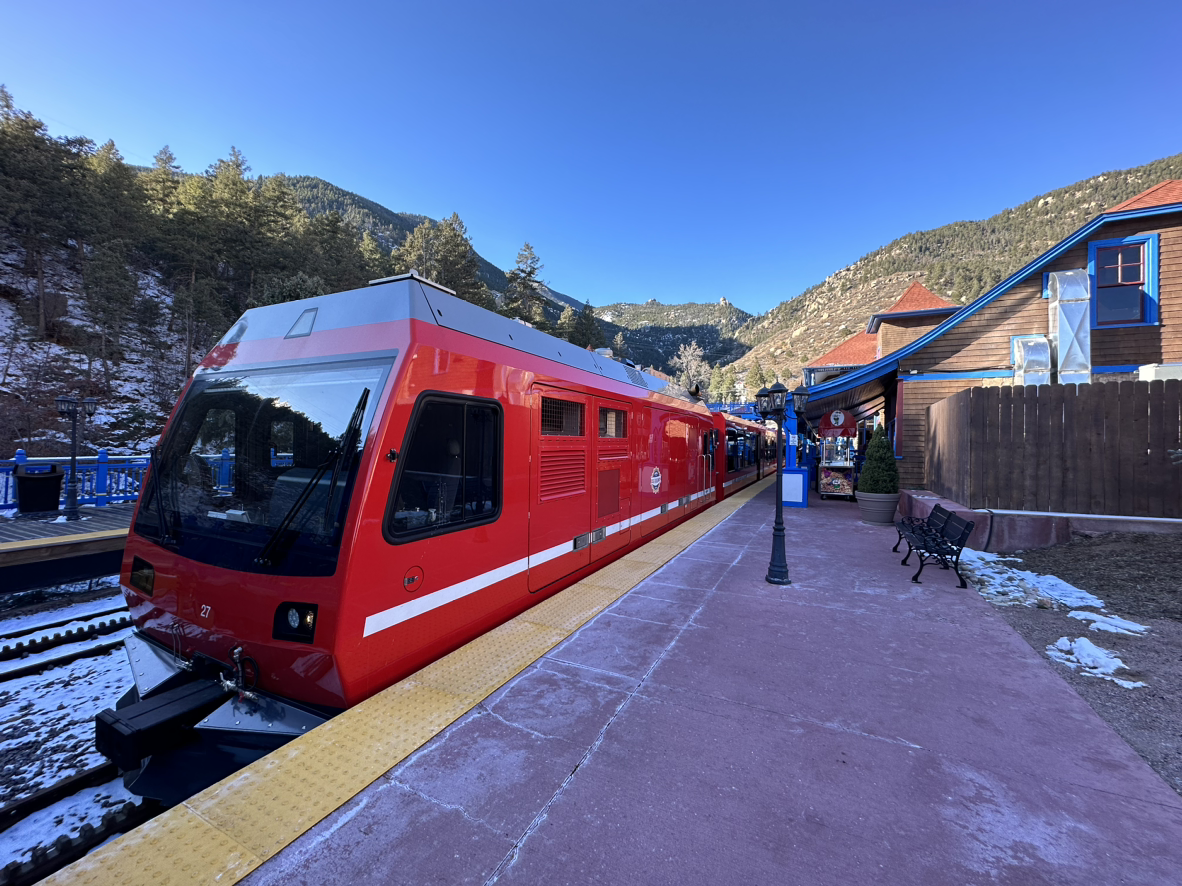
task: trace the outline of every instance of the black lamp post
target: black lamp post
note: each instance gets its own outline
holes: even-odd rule
[[[806,431],[810,431],[811,429],[805,416],[809,394],[807,388],[802,384],[792,391],[793,407],[799,422],[804,424]]]
[[[782,491],[783,477],[783,446],[782,439],[787,389],[781,382],[777,382],[770,389],[764,387],[756,394],[757,408],[764,421],[770,419],[776,422],[777,430],[776,516],[774,525],[772,550],[766,580],[769,583],[780,585],[790,584],[785,551],[785,533],[783,519],[783,495]]]
[[[71,440],[71,469],[67,489],[67,501],[65,511],[66,520],[72,521],[80,519],[78,500],[77,466],[79,401],[74,397],[64,395],[54,398],[60,414],[71,418],[72,425]],[[86,398],[80,402],[86,416],[93,416],[97,408],[97,400],[93,398]]]

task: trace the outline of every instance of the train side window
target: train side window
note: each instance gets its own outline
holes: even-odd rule
[[[584,404],[576,402],[543,397],[541,407],[541,435],[546,436],[584,436]]]
[[[623,438],[627,436],[627,411],[601,407],[599,411],[599,438]]]
[[[431,398],[420,404],[401,457],[402,463],[387,520],[387,534],[392,541],[400,541],[464,528],[496,519],[501,507],[502,424],[500,407],[491,403],[448,398]]]

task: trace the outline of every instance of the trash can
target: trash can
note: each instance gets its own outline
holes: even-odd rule
[[[17,510],[21,514],[52,512],[58,511],[62,485],[65,474],[64,466],[57,464],[40,466],[16,465],[15,471]]]

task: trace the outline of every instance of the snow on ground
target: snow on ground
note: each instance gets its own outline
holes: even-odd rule
[[[1016,605],[1037,606],[1056,609],[1061,606],[1072,609],[1067,616],[1090,624],[1089,629],[1133,636],[1143,635],[1147,630],[1146,626],[1103,612],[1105,605],[1103,600],[1056,577],[1017,569],[1005,564],[1021,562],[1018,558],[1006,557],[964,548],[961,558],[961,569],[985,599],[998,606]],[[1055,644],[1048,646],[1046,650],[1049,657],[1086,675],[1107,679],[1125,688],[1138,688],[1147,684],[1116,678],[1112,673],[1125,667],[1119,658],[1084,638],[1073,640],[1064,636]]]
[[[137,325],[129,323],[125,329],[125,359],[114,369],[109,396],[100,397],[96,414],[87,423],[104,428],[103,436],[112,438],[106,447],[111,455],[132,455],[145,453],[156,441],[155,433],[162,425],[183,382],[184,350],[182,334],[169,328],[172,295],[157,272],[137,272],[140,295],[160,307],[150,343]],[[35,342],[32,329],[22,320],[16,305],[6,298],[0,298],[0,391],[19,396],[36,385],[36,379],[49,366],[69,369],[72,375],[81,380],[87,374],[87,357],[79,351],[53,342]],[[51,297],[63,302],[65,310],[63,320],[83,330],[94,327],[85,303],[82,279],[74,267],[74,257],[64,249],[46,260],[46,288]],[[22,293],[21,299],[31,303],[35,293],[32,279],[23,272],[24,253],[17,242],[0,234],[0,283]],[[146,410],[155,417],[143,422],[144,436],[132,439],[120,433],[127,411],[135,406]],[[68,440],[59,427],[38,428],[33,439],[22,444],[30,455],[44,454],[36,451],[39,440]],[[199,361],[204,354],[195,352],[192,359]],[[0,458],[11,458],[12,453],[0,453]],[[100,372],[97,361],[90,371]]]
[[[1090,629],[1132,636],[1141,636],[1149,629],[1147,627],[1125,619],[1115,616],[1083,611],[1073,611],[1067,614],[1072,618],[1092,622]]]
[[[1074,640],[1064,637],[1047,647],[1047,654],[1053,659],[1073,669],[1077,668],[1085,675],[1109,680],[1125,688],[1145,687],[1145,683],[1125,680],[1114,676],[1115,672],[1125,668],[1123,661],[1112,653],[1097,646],[1085,637]]]
[[[36,631],[63,632],[95,618],[101,618],[100,614],[121,605],[125,606],[125,600],[117,587],[112,587],[109,595],[99,599],[76,603],[70,603],[29,613],[0,618],[0,646],[11,638],[26,640],[38,635]],[[61,624],[68,619],[69,624]]]
[[[35,664],[50,667],[60,659],[66,659],[89,647],[112,644],[125,638],[135,629],[130,625],[113,633],[55,646],[42,652],[30,654],[0,664],[0,680],[9,673],[18,671]]]
[[[63,834],[77,834],[84,824],[99,825],[104,814],[117,809],[127,802],[139,799],[125,789],[120,777],[108,783],[66,798],[28,817],[0,834],[0,868],[11,862],[28,860],[32,848]]]
[[[123,647],[116,647],[106,653],[81,659],[39,674],[11,679],[0,684],[0,804],[9,803],[55,783],[62,778],[102,763],[104,759],[94,748],[94,716],[102,710],[113,706],[133,682]]]
[[[967,571],[977,579],[980,593],[988,600],[998,605],[1035,605],[1040,597],[1071,608],[1084,607],[1104,609],[1104,601],[1086,591],[1079,589],[1055,576],[1043,575],[1006,566],[1006,562],[1021,562],[1018,558],[1006,557],[964,548],[961,559],[962,572]]]

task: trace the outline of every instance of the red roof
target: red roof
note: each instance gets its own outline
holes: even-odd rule
[[[885,311],[879,312],[878,317],[885,314],[931,310],[945,308],[957,308],[958,306],[936,295],[918,282],[913,282],[897,302]]]
[[[1176,203],[1182,203],[1182,180],[1167,180],[1111,208],[1107,212],[1113,212],[1149,208]]]
[[[877,357],[878,344],[876,334],[860,332],[850,337],[827,353],[806,364],[809,367],[836,366],[860,366],[873,362]]]

